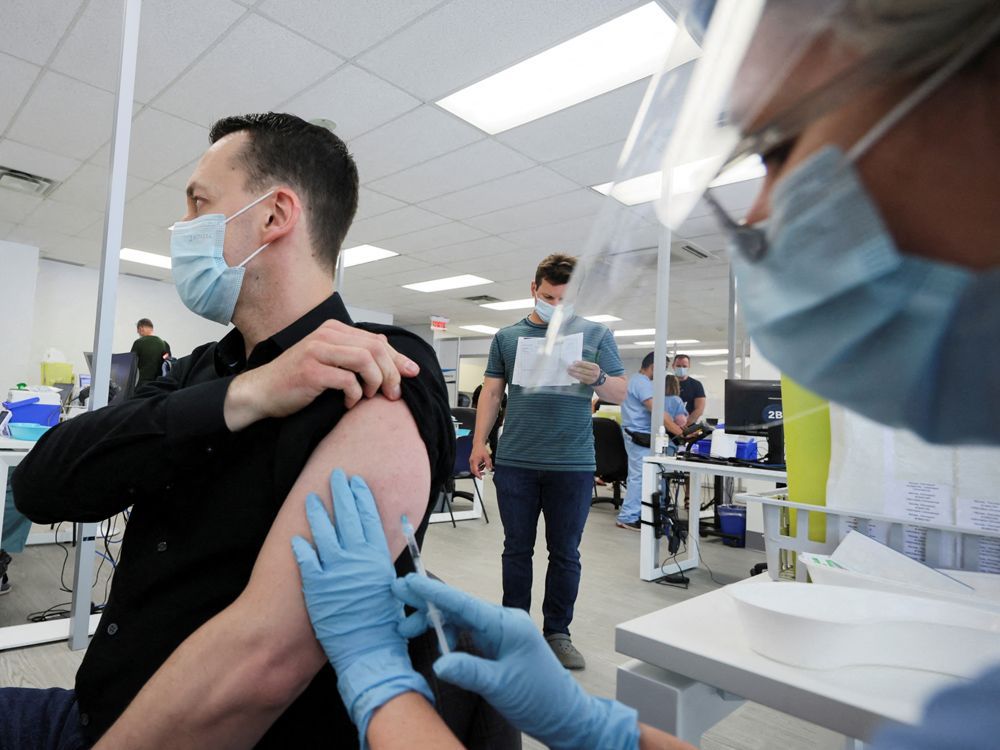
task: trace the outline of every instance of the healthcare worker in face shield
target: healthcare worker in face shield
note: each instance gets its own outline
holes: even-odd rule
[[[678,229],[699,199],[705,199],[730,232],[741,303],[751,335],[767,358],[809,388],[883,423],[910,428],[939,443],[1000,444],[1000,171],[1000,137],[1000,4],[993,0],[723,0],[691,3],[686,21],[704,45],[664,158],[661,220]],[[356,672],[365,678],[340,690],[371,747],[448,746],[449,736],[398,657],[402,640],[425,628],[428,601],[437,604],[447,622],[470,630],[485,658],[453,653],[437,660],[434,670],[444,679],[479,692],[515,725],[554,748],[688,748],[677,739],[637,723],[633,709],[587,695],[557,663],[525,615],[481,602],[441,583],[410,577],[396,581],[388,564],[378,519],[362,482],[334,478],[336,530],[317,501],[307,505],[318,553],[304,541],[295,542],[306,600],[317,636],[341,675]],[[871,744],[877,749],[995,748],[1000,731],[1000,668],[932,698],[917,726],[887,728]],[[768,168],[763,191],[743,223],[734,222],[706,188],[723,169],[755,153]],[[369,627],[377,601],[382,628]],[[404,620],[401,601],[417,608]]]

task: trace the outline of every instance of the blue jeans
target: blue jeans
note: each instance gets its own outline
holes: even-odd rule
[[[494,476],[499,510],[505,535],[502,559],[503,605],[529,611],[531,602],[532,563],[539,513],[545,514],[548,559],[543,606],[543,632],[547,635],[557,633],[568,634],[579,587],[581,570],[579,546],[590,507],[593,483],[593,472],[532,470],[506,466],[496,466]]]
[[[2,688],[0,692],[0,748],[23,750],[85,750],[91,746],[81,731],[74,691],[57,688],[45,689],[17,688]]]

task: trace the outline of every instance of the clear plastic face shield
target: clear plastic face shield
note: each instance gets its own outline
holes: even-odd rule
[[[609,314],[628,320],[653,321],[657,281],[657,247],[669,240],[674,258],[683,258],[685,240],[713,234],[715,242],[693,244],[723,262],[727,243],[746,259],[755,260],[767,250],[762,231],[740,223],[752,200],[746,198],[765,176],[764,162],[776,154],[784,154],[809,125],[890,77],[908,76],[918,83],[979,41],[973,38],[990,12],[986,0],[961,0],[962,10],[938,0],[693,0],[680,9],[675,34],[661,72],[653,76],[620,158],[614,182],[597,188],[609,195],[583,250],[563,304],[572,303],[578,315]],[[557,352],[568,322],[557,312],[549,327],[546,352]],[[727,242],[718,242],[719,228]]]

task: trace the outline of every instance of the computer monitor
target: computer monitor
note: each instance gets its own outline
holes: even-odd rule
[[[765,436],[768,440],[768,451],[766,463],[780,465],[784,463],[783,411],[780,381],[761,380],[727,379],[725,383],[725,433],[730,434],[760,436]]]
[[[110,376],[110,380],[117,390],[113,398],[109,400],[109,405],[119,403],[129,398],[133,395],[138,376],[136,355],[131,352],[112,354]],[[92,376],[93,374],[93,352],[83,352]]]

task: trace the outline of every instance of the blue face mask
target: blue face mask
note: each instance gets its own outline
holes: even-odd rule
[[[732,261],[738,283],[739,299],[749,333],[765,357],[803,386],[874,420],[914,431],[928,441],[939,443],[1000,443],[1000,270],[981,273],[900,253],[848,156],[836,147],[826,147],[802,163],[774,187],[771,216],[766,225],[768,251],[756,263],[734,251]]]
[[[552,317],[555,313],[556,307],[536,297],[535,302],[534,310],[540,319],[547,324],[551,321]],[[563,320],[567,320],[574,315],[574,307],[571,303],[563,306]]]
[[[682,378],[687,376],[688,371],[688,367],[674,367],[674,373],[678,378]]]
[[[231,321],[244,277],[246,265],[270,244],[262,245],[236,267],[229,267],[223,256],[226,224],[271,195],[273,189],[227,218],[222,214],[207,214],[188,221],[173,224],[170,245],[174,283],[183,302],[193,313],[227,326]]]

